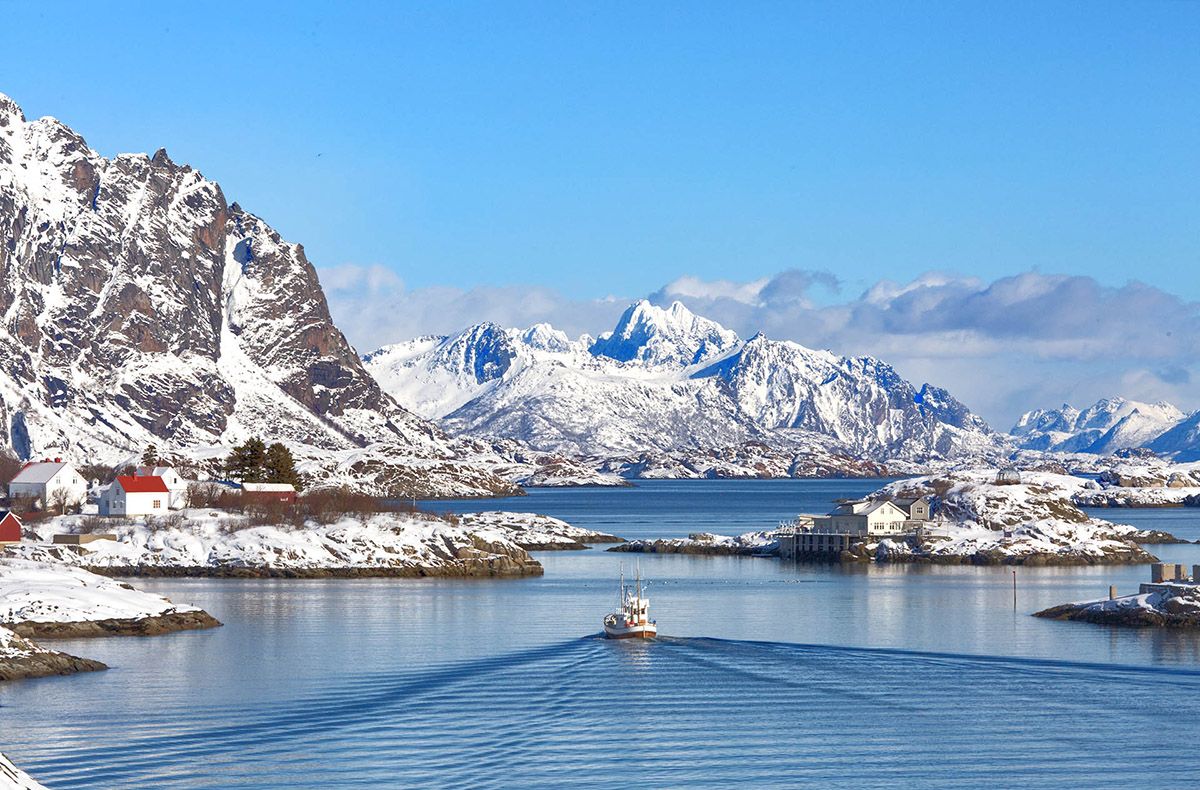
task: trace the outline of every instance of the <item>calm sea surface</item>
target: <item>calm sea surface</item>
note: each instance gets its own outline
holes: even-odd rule
[[[592,551],[539,554],[546,576],[516,581],[408,580],[155,580],[140,586],[205,608],[227,624],[221,629],[142,640],[130,638],[58,643],[63,650],[104,660],[110,672],[0,685],[0,748],[53,788],[508,788],[549,787],[1122,788],[1195,786],[1193,748],[1200,738],[1200,635],[1041,621],[1028,615],[1051,604],[1104,596],[1110,583],[1133,592],[1148,568],[1018,569],[1015,608],[1011,568],[901,566],[841,567],[798,565],[760,558],[645,556],[640,559],[663,638],[651,644],[597,639],[601,617],[615,601],[618,564],[635,556]],[[878,481],[663,482],[627,489],[542,490],[525,499],[435,504],[435,509],[528,509],[629,538],[765,529],[800,511],[825,510],[831,500],[873,491]],[[1200,510],[1095,511],[1100,516],[1200,539]],[[1151,546],[1162,559],[1200,564],[1200,545]]]

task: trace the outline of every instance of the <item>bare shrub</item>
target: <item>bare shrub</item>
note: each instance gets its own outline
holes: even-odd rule
[[[81,518],[75,523],[79,534],[85,534],[104,533],[109,531],[114,525],[115,520],[95,515],[89,515]]]
[[[218,531],[227,535],[231,535],[249,528],[253,525],[248,517],[238,517],[232,518],[221,519],[218,524]]]
[[[934,480],[929,484],[936,496],[940,499],[944,499],[946,494],[954,485],[954,481],[943,478],[939,478]]]
[[[16,496],[9,498],[8,509],[15,513],[24,521],[28,521],[35,517],[37,503],[36,497],[28,496]],[[44,514],[40,517],[45,518]]]
[[[147,530],[153,533],[166,530],[179,529],[183,526],[185,520],[183,514],[179,513],[170,513],[159,516],[145,516],[144,523]]]
[[[110,465],[98,464],[87,464],[77,468],[83,478],[89,483],[93,480],[97,480],[102,483],[106,483],[115,479],[117,471],[116,467]]]
[[[373,514],[385,512],[395,512],[397,508],[381,499],[343,487],[321,489],[307,493],[298,501],[304,513],[321,524],[331,524],[348,516],[353,516],[364,522]]]

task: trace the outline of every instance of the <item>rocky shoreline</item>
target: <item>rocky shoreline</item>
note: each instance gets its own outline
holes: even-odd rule
[[[103,670],[109,668],[100,662],[44,648],[6,628],[0,627],[0,681],[30,679]]]
[[[93,638],[115,636],[155,636],[182,631],[219,627],[223,624],[204,610],[196,610],[172,612],[139,618],[115,618],[66,622],[45,622],[27,621],[5,625],[13,632],[28,639],[54,639]]]
[[[1147,627],[1159,627],[1183,629],[1191,629],[1200,628],[1200,614],[1172,613],[1140,608],[1118,609],[1092,609],[1089,604],[1074,603],[1059,605],[1036,613],[1032,616],[1041,618],[1068,621],[1084,622],[1101,625],[1142,628]]]
[[[469,560],[450,566],[363,566],[329,567],[219,566],[80,566],[95,574],[117,578],[211,578],[234,579],[350,579],[373,578],[517,578],[544,575],[544,568],[531,557],[524,561],[508,557],[497,557],[492,559]]]
[[[685,539],[641,539],[628,542],[606,549],[610,552],[723,556],[779,556],[779,536],[773,531],[747,533],[733,537],[706,533],[693,533]]]

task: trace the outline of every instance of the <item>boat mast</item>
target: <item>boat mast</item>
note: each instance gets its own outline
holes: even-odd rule
[[[635,607],[635,621],[640,624],[642,622],[641,613],[642,606],[641,599],[640,568],[640,563],[639,561],[636,568],[637,572],[636,593],[637,595]]]

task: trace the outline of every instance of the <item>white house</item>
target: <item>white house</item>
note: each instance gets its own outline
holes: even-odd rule
[[[43,507],[64,505],[75,506],[84,502],[87,494],[87,483],[81,474],[70,464],[58,458],[52,460],[48,459],[41,462],[30,462],[23,467],[8,485],[8,494],[10,498],[30,497],[40,501]]]
[[[899,533],[903,531],[905,522],[909,520],[909,513],[889,500],[862,501],[841,503],[827,516],[817,518],[814,525],[818,531],[843,534],[871,535]]]
[[[119,476],[101,493],[98,512],[102,516],[124,516],[159,515],[167,513],[170,495],[170,491],[161,476]]]
[[[188,488],[190,481],[181,477],[173,467],[167,466],[144,466],[138,468],[136,474],[140,476],[153,476],[162,478],[170,493],[168,507],[172,509],[177,509],[185,507]]]

